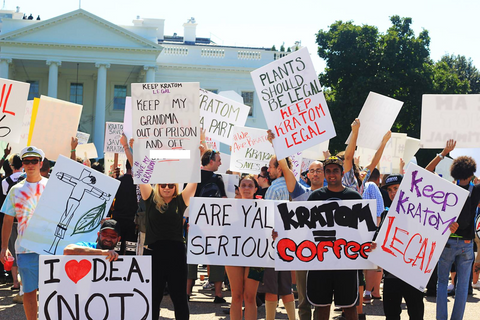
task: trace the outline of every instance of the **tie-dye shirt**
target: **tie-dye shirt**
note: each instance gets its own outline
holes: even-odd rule
[[[16,217],[18,221],[18,236],[15,245],[15,247],[17,254],[22,253],[30,253],[32,252],[20,246],[19,244],[28,225],[28,223],[34,212],[40,197],[48,181],[47,178],[42,177],[41,181],[34,183],[30,183],[25,180],[13,186],[7,196],[0,211],[10,216]]]

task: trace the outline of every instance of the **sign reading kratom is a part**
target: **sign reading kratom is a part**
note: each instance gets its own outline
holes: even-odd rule
[[[62,253],[66,245],[83,241],[96,241],[101,221],[108,213],[120,183],[119,181],[61,155],[57,161],[46,186],[35,209],[35,213],[31,218],[21,240],[20,245],[28,250],[43,254],[57,255]]]
[[[107,261],[104,256],[65,255],[65,256],[58,255],[54,257],[41,255],[39,261],[39,319],[43,320],[58,319],[124,319],[133,320],[150,319],[152,309],[151,300],[152,281],[151,256],[121,256],[115,261]]]
[[[421,130],[420,134],[421,148],[444,148],[447,140],[452,139],[456,140],[456,148],[478,148],[480,145],[480,129],[478,124],[480,123],[480,94],[450,95],[437,95],[425,94],[422,98]]]
[[[276,155],[280,159],[313,146],[336,136],[334,127],[328,107],[310,57],[307,48],[303,48],[254,71],[251,74],[268,127],[277,136],[273,141]]]
[[[247,127],[233,127],[233,138],[232,151],[230,161],[230,171],[255,174],[259,174],[262,167],[267,166],[268,167],[270,159],[275,153],[271,144],[267,139],[267,131],[265,130]]]
[[[200,132],[199,123],[200,119],[199,100],[199,83],[138,83],[132,85],[132,114],[134,143],[133,152],[134,162],[133,166],[134,180],[136,184],[200,182]]]
[[[244,126],[247,119],[250,107],[235,101],[200,88],[200,122],[201,128],[206,130],[206,136],[224,143],[230,145],[232,144],[232,130],[234,126]]]
[[[20,141],[20,137],[22,133],[22,123],[24,120],[25,109],[27,101],[30,84],[22,82],[14,81],[0,78],[0,140],[8,142],[18,143]]]
[[[124,153],[124,149],[120,142],[120,139],[123,133],[123,123],[117,122],[106,122],[104,150],[105,153]]]

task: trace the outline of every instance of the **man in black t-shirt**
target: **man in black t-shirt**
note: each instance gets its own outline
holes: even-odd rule
[[[330,307],[332,300],[332,296],[335,295],[335,303],[337,307],[342,307],[347,320],[357,320],[358,318],[356,307],[358,296],[358,274],[357,270],[316,270],[308,272],[307,281],[307,298],[313,305],[319,307],[317,312],[319,319],[329,319]],[[324,172],[327,182],[327,186],[313,191],[307,201],[326,200],[351,200],[362,199],[361,195],[353,189],[347,188],[342,185],[343,169],[343,163],[338,157],[329,157],[324,164]]]

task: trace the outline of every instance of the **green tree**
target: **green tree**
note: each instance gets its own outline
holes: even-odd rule
[[[458,55],[444,55],[438,63],[446,63],[449,69],[449,72],[457,75],[460,81],[468,81],[469,87],[467,93],[474,94],[480,93],[480,73],[474,65],[471,59],[464,56]]]
[[[271,49],[273,51],[277,51],[275,45],[273,45]]]
[[[280,48],[280,52],[285,52],[285,50],[284,43],[283,43]]]

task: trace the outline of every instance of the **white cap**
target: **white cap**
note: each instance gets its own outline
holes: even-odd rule
[[[43,150],[40,149],[35,147],[36,146],[26,146],[20,153],[20,155],[22,159],[26,157],[36,157],[41,158],[42,162],[44,159],[45,155],[43,151]]]

